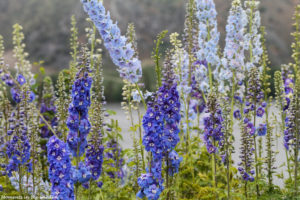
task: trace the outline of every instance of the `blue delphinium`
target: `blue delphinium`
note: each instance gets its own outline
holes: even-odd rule
[[[267,131],[267,125],[265,124],[259,124],[259,128],[258,126],[257,131],[258,136],[265,136]]]
[[[168,172],[172,177],[175,173],[178,173],[180,164],[183,158],[179,156],[175,150],[173,150],[169,153],[168,157],[170,166]]]
[[[249,86],[248,88],[245,105],[244,112],[245,115],[244,122],[249,131],[250,135],[254,135],[255,131],[255,129],[253,132],[253,128],[256,129],[256,127],[254,127],[253,123],[257,123],[255,121],[251,122],[250,116],[252,113],[254,120],[258,117],[263,117],[263,116],[265,112],[265,102],[263,101],[264,97],[264,94],[262,90],[261,85],[259,78],[259,73],[257,68],[255,67],[250,70]]]
[[[70,131],[67,140],[70,149],[74,157],[78,157],[82,156],[87,145],[87,141],[86,138],[90,130],[91,126],[88,117],[88,110],[90,106],[91,102],[90,97],[90,91],[92,80],[89,76],[88,72],[84,68],[79,70],[79,71],[76,75],[76,79],[72,87],[72,101],[69,107],[69,116],[67,120],[67,125]]]
[[[300,147],[300,139],[297,142],[297,138],[300,138],[298,135],[300,135],[299,126],[299,119],[296,117],[299,116],[299,111],[297,103],[299,103],[298,100],[299,97],[295,94],[294,94],[292,98],[291,104],[288,110],[287,111],[287,115],[285,121],[284,140],[284,145],[287,150],[291,149],[295,151],[296,146]]]
[[[0,69],[1,80],[8,86],[10,87],[14,86],[15,83],[14,82],[10,75],[11,74],[5,73],[4,73],[3,69]]]
[[[203,137],[208,153],[216,153],[218,149],[218,147],[222,147],[223,145],[224,136],[222,123],[223,121],[222,112],[218,103],[217,104],[216,94],[213,93],[208,96],[207,108],[206,113],[210,114],[208,115],[210,116],[204,117],[204,137]]]
[[[83,4],[84,9],[94,23],[98,30],[103,40],[105,46],[109,52],[113,62],[119,67],[120,76],[125,79],[133,83],[137,83],[141,77],[142,73],[141,62],[136,56],[135,51],[131,43],[127,41],[126,37],[121,35],[120,29],[118,27],[116,23],[114,24],[110,17],[110,13],[106,11],[105,7],[104,7],[102,2],[97,0],[81,0]]]
[[[142,174],[138,179],[138,184],[141,188],[142,189],[138,192],[137,197],[141,198],[141,199],[145,197],[149,200],[158,200],[161,193],[163,189],[163,186],[159,184],[152,174],[150,173],[145,173],[147,174]]]
[[[30,148],[31,148],[28,137],[28,130],[23,121],[25,117],[24,112],[20,112],[17,116],[13,111],[9,120],[10,122],[9,129],[7,133],[8,136],[12,137],[12,139],[6,143],[6,152],[9,159],[9,163],[6,167],[6,172],[9,177],[12,176],[12,172],[18,172],[18,167],[23,165],[24,166],[28,165],[28,171],[31,171],[30,152]]]
[[[17,76],[17,80],[18,82],[21,86],[25,84],[26,82],[25,77],[22,75],[20,74]]]
[[[283,65],[282,68],[282,78],[284,86],[283,85],[284,89],[285,102],[283,106],[283,111],[284,111],[288,110],[291,100],[290,100],[293,95],[294,91],[294,86],[295,82],[293,77],[293,73],[289,65]]]
[[[5,74],[3,69],[0,69],[1,80],[8,86],[12,88],[10,90],[11,96],[12,98],[15,103],[20,103],[23,98],[24,100],[25,93],[27,97],[27,100],[30,104],[35,98],[35,94],[31,91],[27,91],[26,93],[22,90],[22,86],[26,83],[26,79],[25,78],[22,74],[18,74],[16,77],[16,79],[14,82],[12,75],[8,72],[6,73]]]
[[[78,183],[82,184],[83,187],[88,188],[89,186],[89,181],[92,177],[92,175],[88,167],[82,162],[81,161],[78,165],[78,168],[73,168],[72,173],[72,180],[74,183]]]
[[[89,169],[91,173],[92,177],[93,180],[97,181],[99,178],[102,172],[103,157],[103,153],[104,149],[103,145],[101,145],[101,135],[99,132],[99,137],[91,137],[91,138],[88,143],[86,154],[86,165]],[[97,185],[101,187],[102,186],[102,182],[97,182]]]
[[[162,162],[165,158],[167,167],[172,169],[169,175],[174,175],[178,170],[181,159],[174,150],[175,147],[180,139],[178,135],[180,131],[178,126],[181,118],[180,111],[180,100],[172,64],[171,64],[169,55],[168,55],[165,63],[163,83],[157,92],[153,97],[154,102],[149,102],[147,111],[143,118],[143,124],[144,132],[143,143],[145,146],[146,151],[150,151],[152,154],[151,167],[147,169],[148,173],[147,176],[153,176],[149,178],[155,184],[149,185],[143,185],[138,182],[141,187],[140,192],[136,195],[139,197],[145,196],[149,199],[158,199],[160,194],[163,189],[162,185],[163,181],[161,173],[162,173]],[[152,191],[156,191],[154,196],[148,196]],[[139,180],[144,176],[142,175]]]
[[[163,114],[160,107],[156,104],[152,102],[149,102],[147,108],[148,106],[146,113],[143,117],[143,127],[144,129],[143,144],[145,147],[146,151],[152,152],[154,154],[158,154],[158,155],[162,154],[163,148],[162,150],[161,138],[163,134],[164,124],[163,118]]]
[[[235,119],[241,119],[241,113],[239,109],[238,109],[234,111],[233,115]]]
[[[164,129],[163,134],[161,138],[163,147],[163,151],[165,152],[175,148],[175,147],[179,141],[180,140],[178,135],[180,131],[178,125],[179,122],[181,118],[180,113],[180,106],[179,97],[178,93],[176,89],[176,84],[174,84],[170,86],[168,84],[164,83],[162,87],[160,89],[159,88],[157,101],[158,101],[161,108],[161,112],[163,113],[163,118],[165,123],[164,125]]]
[[[49,140],[47,146],[47,151],[49,166],[49,178],[52,184],[51,194],[54,199],[63,200],[74,199],[74,183],[72,177],[72,167],[68,147],[63,141],[59,140],[56,136],[52,136]]]

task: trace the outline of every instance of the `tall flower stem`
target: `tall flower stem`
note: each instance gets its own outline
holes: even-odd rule
[[[167,199],[165,200],[170,200],[170,196],[169,185],[169,172],[168,172],[170,165],[169,167],[169,163],[168,152],[166,154],[166,183],[167,195]]]
[[[142,144],[142,127],[141,116],[140,109],[138,106],[137,113],[138,111],[138,115],[139,129],[138,127],[139,131],[139,142],[141,154],[142,160],[142,166],[144,170],[145,168],[145,163],[144,152],[144,148]]]
[[[189,14],[188,17],[189,22],[188,27],[188,42],[189,40],[188,47],[188,55],[189,60],[188,73],[188,86],[191,86],[192,82],[192,68],[193,56],[192,52],[193,46],[193,30],[192,32],[193,28],[194,4],[194,0],[189,0],[188,9]],[[189,120],[189,116],[190,98],[191,98],[190,93],[187,96],[186,116],[186,130],[187,134],[186,143],[186,150],[189,155],[190,152],[190,133]]]
[[[147,110],[147,106],[145,102],[144,98],[138,85],[137,83],[136,86],[136,87],[140,96],[145,109],[146,110]]]
[[[77,170],[79,169],[80,155],[79,157],[80,153],[80,143],[77,144],[77,149],[76,164],[76,168]],[[75,185],[75,198],[78,199],[79,199],[78,192],[79,188],[79,184],[77,182]],[[77,134],[77,137],[80,138],[80,132],[78,130]],[[80,115],[80,113],[78,118],[80,122],[81,119]]]
[[[230,169],[231,157],[231,153],[229,150],[229,137],[233,134],[234,112],[234,97],[236,88],[235,79],[236,75],[235,70],[233,70],[232,83],[231,99],[230,114],[230,124],[229,135],[226,136],[226,146],[227,166],[227,198],[229,199],[231,198],[230,191]]]
[[[257,199],[260,195],[259,192],[259,188],[258,181],[259,177],[258,162],[258,154],[257,150],[256,137],[256,133],[254,133],[253,136],[254,143],[255,159],[255,164],[256,176],[255,180],[256,188]],[[257,115],[256,110],[256,98],[254,98],[254,110],[255,108],[254,113],[254,117],[253,122],[255,128],[256,126],[256,113]]]
[[[296,95],[297,94],[295,98],[296,104],[296,114],[295,119],[297,119],[295,129],[296,138],[294,154],[294,160],[295,164],[294,173],[294,180],[295,178],[294,185],[294,197],[298,198],[298,168],[299,163],[298,159],[299,153],[299,142],[300,138],[299,121],[300,118],[299,113],[299,98],[297,98],[298,94],[297,87],[296,91]],[[298,85],[300,81],[297,80]],[[297,75],[299,75],[298,73]]]
[[[18,173],[19,177],[17,178],[19,178],[18,183],[19,181],[19,191],[22,197],[22,199],[24,199],[23,190],[23,185],[22,181],[23,183],[22,179],[23,177],[22,170],[22,166],[20,165],[18,165]],[[19,119],[20,113],[20,105],[18,105],[17,108],[17,119]],[[17,134],[19,137],[20,132],[19,134],[19,129],[17,129]],[[19,150],[20,148],[20,144],[18,144],[19,146]]]
[[[213,167],[212,165],[213,169],[213,180],[214,188],[216,191],[217,187],[216,172],[217,172],[216,159],[216,153],[213,153],[213,163],[212,161]],[[215,146],[216,146],[216,142],[214,139],[213,144]]]

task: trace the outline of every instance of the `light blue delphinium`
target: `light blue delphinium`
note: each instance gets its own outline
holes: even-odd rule
[[[104,7],[102,2],[97,0],[91,0],[89,1],[85,0],[81,0],[83,4],[84,9],[94,23],[98,30],[104,42],[104,45],[108,50],[114,64],[119,67],[118,71],[119,71],[121,77],[133,83],[137,83],[142,75],[141,61],[135,56],[136,54],[132,44],[128,41],[126,37],[121,35],[121,32],[117,25],[117,23],[113,23],[110,17],[110,13],[106,11]]]
[[[218,51],[219,47],[218,45],[220,34],[218,31],[217,26],[217,18],[216,20],[217,13],[215,7],[214,1],[212,0],[197,0],[196,3],[197,13],[196,11],[196,16],[199,21],[199,33],[198,37],[199,49],[196,54],[197,56],[197,60],[202,61],[206,61],[210,69],[210,67],[214,66],[215,68],[214,74],[217,74],[220,62],[220,59],[218,55]]]
[[[245,65],[244,59],[245,61],[245,56],[244,54],[246,49],[245,42],[245,38],[246,28],[248,21],[246,13],[242,8],[240,0],[234,0],[232,5],[227,22],[226,29],[226,37],[225,42],[226,42],[224,50],[224,56],[222,59],[222,66],[223,66],[220,70],[219,76],[221,83],[220,82],[221,87],[219,89],[222,91],[226,91],[226,87],[224,87],[224,81],[233,79],[233,71],[236,77],[235,77],[237,81],[243,81],[244,71],[243,69]]]
[[[172,62],[175,68],[180,69],[180,72],[179,69],[175,75],[175,79],[177,82],[177,92],[178,90],[180,96],[181,110],[181,117],[184,119],[188,119],[192,120],[196,119],[197,115],[197,114],[192,107],[191,104],[187,104],[185,100],[188,99],[188,95],[192,92],[192,88],[189,84],[189,56],[187,52],[183,49],[180,48],[174,53]],[[188,124],[186,123],[191,123],[190,126],[192,126],[192,122],[187,122],[183,120],[184,122],[182,123],[183,127],[183,131],[186,132]]]
[[[250,60],[245,64],[247,72],[251,70],[250,69],[258,64],[259,64],[260,59],[263,52],[261,41],[261,35],[259,29],[260,29],[261,21],[260,13],[258,9],[259,2],[257,1],[251,0],[253,1],[245,1],[246,12],[248,16],[249,23],[248,28],[248,32],[245,37],[246,37],[245,46],[246,49],[249,49],[250,53]]]

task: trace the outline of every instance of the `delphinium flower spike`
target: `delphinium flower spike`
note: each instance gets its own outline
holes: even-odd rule
[[[280,126],[280,132],[283,133],[283,137],[285,149],[286,161],[287,169],[289,176],[290,179],[291,177],[291,168],[290,157],[288,152],[289,148],[287,143],[289,139],[287,138],[289,137],[285,137],[285,121],[287,113],[287,111],[290,105],[291,98],[293,94],[290,91],[288,96],[287,97],[286,92],[285,93],[286,87],[284,83],[287,77],[288,78],[294,81],[291,82],[295,82],[291,71],[289,66],[285,65],[283,65],[281,71],[276,71],[274,74],[274,82],[276,98],[276,108],[279,110],[280,114],[280,122],[279,120]],[[289,84],[288,87],[290,88],[294,88],[293,84]]]
[[[265,27],[261,27],[260,31],[261,31],[262,36],[261,40],[263,49],[261,64],[263,68],[261,78],[262,87],[264,94],[264,100],[263,104],[265,105],[265,124],[260,124],[257,131],[258,136],[262,136],[266,135],[266,153],[265,160],[267,175],[268,185],[268,189],[270,193],[274,190],[273,179],[273,174],[275,174],[276,166],[275,167],[276,161],[276,153],[274,150],[274,138],[273,133],[274,129],[274,125],[272,125],[269,119],[269,118],[271,111],[270,107],[271,105],[272,100],[269,96],[271,92],[270,85],[271,75],[269,74],[271,70],[269,66],[272,63],[270,63],[267,51],[266,44],[265,35],[266,37]],[[261,158],[262,150],[262,137],[260,137],[259,140],[259,152]],[[261,174],[261,167],[259,170]]]
[[[88,141],[86,156],[86,164],[90,172],[91,172],[93,181],[95,181],[98,187],[102,187],[102,182],[98,180],[102,172],[103,157],[103,153],[104,149],[102,138],[103,138],[104,130],[103,128],[104,124],[104,113],[105,111],[104,106],[106,103],[104,93],[103,79],[102,58],[102,54],[96,54],[90,59],[94,59],[93,66],[92,65],[94,72],[92,76],[93,82],[91,92],[91,100],[90,119],[91,125],[90,138]]]
[[[245,198],[249,197],[248,196],[248,181],[252,182],[254,181],[254,177],[253,176],[255,172],[252,168],[253,162],[254,161],[253,156],[254,149],[253,146],[253,137],[251,134],[251,130],[246,123],[241,122],[242,131],[241,140],[240,154],[239,158],[242,160],[238,164],[238,170],[241,175],[244,182],[245,188],[244,186]]]
[[[260,12],[258,8],[260,2],[255,0],[247,0],[249,1],[245,1],[246,12],[248,17],[248,21],[249,21],[247,29],[248,29],[248,33],[246,35],[245,48],[249,50],[249,55],[250,53],[249,60],[245,63],[246,68],[245,70],[249,72],[250,72],[251,68],[252,68],[260,64],[260,61],[263,50],[261,43],[261,36],[260,29],[261,21]]]
[[[197,11],[196,15],[199,21],[199,28],[198,43],[200,48],[196,54],[198,60],[207,62],[207,71],[208,83],[209,87],[213,87],[213,76],[212,67],[216,67],[214,73],[217,74],[219,68],[220,60],[218,53],[218,49],[219,49],[218,45],[220,34],[217,28],[217,18],[216,20],[217,13],[215,8],[215,4],[213,0],[196,0],[196,5]]]
[[[76,78],[72,88],[72,101],[69,107],[69,116],[67,121],[67,125],[70,131],[68,137],[67,141],[70,149],[74,157],[79,157],[83,155],[86,144],[86,137],[90,130],[90,123],[88,119],[88,110],[90,106],[91,102],[90,97],[90,91],[92,80],[89,76],[89,60],[84,60],[79,64],[80,68],[76,75]]]
[[[204,134],[203,139],[209,154],[213,154],[212,170],[213,172],[212,176],[213,180],[214,188],[216,189],[217,184],[216,177],[216,170],[217,164],[216,155],[224,143],[223,123],[222,111],[218,102],[217,97],[218,99],[216,92],[212,92],[208,95],[207,100],[207,109],[205,112],[209,115],[206,117],[204,117]]]
[[[286,127],[284,133],[285,143],[286,147],[292,151],[293,151],[294,171],[294,197],[296,197],[299,189],[298,186],[298,174],[299,158],[300,136],[300,125],[299,121],[300,117],[300,103],[299,99],[300,95],[299,96],[300,86],[300,79],[296,84],[295,90],[292,98],[291,99],[291,103],[287,113],[286,122]],[[299,72],[298,75],[300,74]]]
[[[78,199],[78,188],[81,183],[85,188],[88,182],[92,176],[90,172],[84,163],[80,161],[80,158],[84,153],[87,146],[87,136],[90,132],[91,126],[89,119],[88,111],[91,104],[90,92],[92,83],[92,79],[89,75],[90,71],[90,57],[85,47],[82,47],[82,54],[79,59],[78,66],[78,70],[72,88],[72,101],[69,106],[69,116],[67,120],[67,125],[70,130],[67,139],[67,143],[70,150],[76,162],[76,165],[73,171],[73,180],[75,184],[75,195]]]
[[[17,174],[19,180],[18,190],[22,193],[24,188],[22,184],[23,179],[22,178],[23,175],[32,172],[32,162],[30,159],[31,150],[30,138],[31,128],[29,125],[29,105],[35,98],[34,93],[29,89],[28,82],[22,74],[17,74],[15,78],[11,75],[4,63],[1,63],[0,74],[2,80],[7,86],[11,87],[10,90],[13,101],[16,103],[16,108],[11,112],[9,120],[9,128],[6,133],[9,139],[6,143],[6,147],[7,155],[9,162],[6,167],[6,174],[10,177]],[[16,174],[13,174],[14,171]]]
[[[258,135],[257,126],[257,117],[262,118],[265,112],[266,103],[262,100],[264,100],[264,93],[262,90],[261,82],[258,69],[257,67],[254,67],[250,69],[249,80],[247,91],[247,96],[244,98],[246,99],[244,111],[244,125],[247,130],[247,133],[251,135],[253,137],[254,149],[255,158],[256,188],[256,192],[258,197],[259,195],[259,190],[258,179],[260,178],[259,174],[259,170],[258,170],[261,164],[260,162],[259,164],[258,153],[258,147],[256,139],[257,133]],[[262,131],[264,135],[265,134],[264,127],[263,123],[258,130],[261,129],[260,133],[260,135]]]
[[[52,136],[47,144],[47,150],[49,166],[49,178],[51,182],[52,186],[51,190],[51,194],[54,199],[63,200],[74,200],[74,184],[72,176],[72,166],[70,158],[68,146],[62,141],[55,136]]]
[[[144,185],[142,181],[137,181],[141,188],[140,192],[136,195],[141,198],[145,196],[149,199],[158,199],[163,189],[162,169],[162,164],[163,158],[166,162],[167,168],[166,176],[167,186],[168,184],[168,177],[174,175],[178,170],[181,159],[174,150],[175,147],[179,141],[179,130],[178,126],[181,118],[180,113],[180,108],[179,95],[176,88],[177,86],[175,79],[173,66],[170,60],[170,55],[168,54],[165,62],[163,83],[154,97],[153,102],[149,102],[147,111],[143,119],[144,134],[143,141],[146,151],[151,152],[152,158],[150,162],[150,166],[147,170],[148,174],[140,176],[139,180],[144,177],[149,177],[151,184]],[[156,187],[155,191],[148,192],[152,187]],[[169,197],[169,191],[167,195]]]
[[[246,39],[245,36],[246,31],[246,27],[248,22],[246,13],[242,7],[240,0],[233,0],[232,5],[227,22],[226,29],[226,37],[225,42],[226,42],[224,50],[224,56],[221,61],[222,61],[222,67],[220,70],[218,77],[220,78],[220,82],[219,91],[224,92],[228,92],[229,87],[225,87],[225,81],[231,80],[229,83],[231,87],[235,88],[238,82],[243,81],[244,73],[243,69],[245,64],[244,62],[245,58],[245,47],[244,43]]]
[[[150,165],[147,169],[147,173],[141,175],[138,179],[138,184],[142,189],[137,193],[137,197],[141,198],[145,197],[150,200],[157,200],[159,197],[163,189],[161,174],[161,159],[157,159],[162,155],[162,149],[161,138],[163,134],[163,129],[164,125],[163,120],[163,114],[159,105],[154,101],[150,101],[152,102],[148,102],[147,110],[143,118],[143,126],[144,130],[143,143],[146,151],[150,152],[151,156],[155,161],[150,160]]]
[[[286,120],[286,125],[285,136],[286,144],[293,150],[293,154],[294,170],[293,175],[294,181],[293,179],[294,184],[293,191],[293,198],[297,198],[299,195],[299,160],[300,138],[300,81],[300,51],[299,53],[300,45],[300,5],[298,5],[294,16],[295,24],[294,22],[295,32],[291,35],[293,35],[296,41],[292,44],[293,52],[292,58],[294,59],[294,63],[292,65],[294,69],[294,75],[295,81],[293,93],[293,97],[291,98],[291,102],[288,110]]]
[[[228,19],[227,18],[225,45],[223,58],[221,59],[222,65],[219,72],[217,76],[219,81],[218,91],[229,96],[224,98],[225,101],[230,99],[230,105],[222,105],[223,110],[224,122],[224,146],[222,150],[223,157],[225,162],[227,173],[227,194],[230,199],[230,181],[229,177],[230,171],[232,148],[233,136],[233,132],[234,118],[240,120],[241,118],[241,114],[240,109],[235,109],[235,103],[241,104],[242,102],[236,101],[236,97],[240,98],[243,93],[242,81],[244,80],[244,73],[245,47],[244,43],[245,39],[246,27],[248,22],[246,13],[243,8],[241,4],[240,0],[234,0],[231,7]]]
[[[141,63],[139,59],[135,56],[135,52],[133,47],[131,43],[127,41],[127,38],[121,35],[121,32],[116,23],[113,23],[110,17],[110,13],[106,11],[105,7],[104,7],[102,2],[97,0],[81,0],[83,4],[84,9],[94,23],[98,30],[103,40],[105,46],[109,52],[113,62],[119,67],[118,71],[120,72],[120,76],[125,79],[133,83],[137,83],[141,77],[142,73]]]

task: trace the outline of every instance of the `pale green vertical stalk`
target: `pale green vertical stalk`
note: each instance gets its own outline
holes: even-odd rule
[[[226,156],[228,157],[227,166],[227,198],[230,199],[231,199],[230,190],[230,172],[231,154],[231,150],[230,152],[228,148],[229,142],[229,136],[230,138],[233,133],[234,113],[234,96],[236,88],[236,84],[235,81],[236,75],[235,71],[233,71],[232,84],[231,98],[230,115],[230,127],[229,132],[231,135],[227,135],[226,138]]]
[[[165,37],[168,32],[167,30],[164,30],[157,36],[156,45],[152,54],[152,59],[154,59],[155,65],[155,69],[157,77],[157,84],[158,88],[162,86],[162,73],[161,75],[162,70],[160,64],[160,60],[162,55],[161,55],[160,51],[160,47],[163,43],[163,41],[162,41]]]
[[[300,115],[299,111],[300,107],[299,97],[300,93],[300,71],[299,73],[300,67],[300,5],[298,5],[294,16],[295,24],[294,23],[295,31],[293,34],[295,42],[292,45],[293,50],[293,54],[292,56],[294,60],[295,63],[293,64],[294,68],[295,80],[295,88],[293,100],[295,104],[295,129],[294,131],[296,135],[295,140],[296,138],[296,143],[294,148],[294,180],[294,197],[298,199],[298,173],[299,163],[298,159],[299,153],[299,145],[300,135],[299,136],[300,129],[299,131],[300,122],[299,124]]]
[[[139,106],[137,110],[138,114],[138,119],[139,127],[138,125],[139,129],[138,127],[139,131],[139,142],[141,154],[142,160],[142,166],[144,170],[145,168],[145,163],[144,152],[144,148],[142,144],[142,125],[141,116],[142,118],[140,111],[140,110]]]

